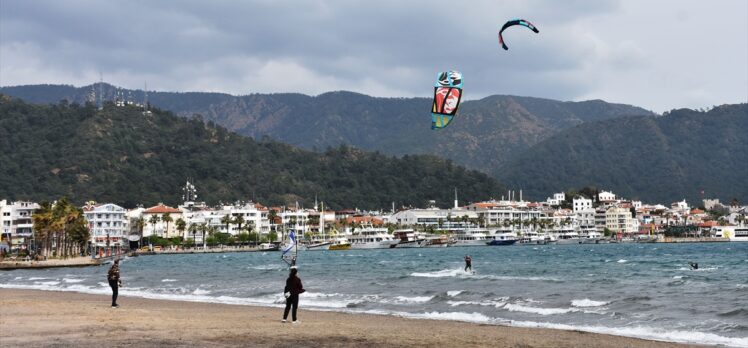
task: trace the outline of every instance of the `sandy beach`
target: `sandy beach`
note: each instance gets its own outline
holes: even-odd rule
[[[194,347],[451,347],[688,347],[688,345],[652,341],[616,336],[562,330],[518,328],[447,321],[410,319],[388,316],[353,314],[299,310],[300,325],[281,323],[282,309],[258,307],[120,297],[120,309],[111,309],[109,296],[64,292],[0,289],[0,346],[5,347]]]

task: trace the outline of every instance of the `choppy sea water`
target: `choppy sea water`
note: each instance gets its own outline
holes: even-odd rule
[[[300,297],[300,308],[367,313],[527,327],[542,327],[603,333],[667,341],[741,347],[748,347],[748,243],[714,243],[710,244],[646,244],[503,246],[300,252],[298,263],[300,276],[307,291]],[[281,261],[279,252],[200,254],[145,256],[124,259],[120,266],[124,284],[121,295],[149,298],[281,307],[284,302],[282,292],[289,267]],[[10,271],[0,272],[0,288],[57,290],[110,295],[105,267]],[[472,255],[475,274],[463,273],[463,256]],[[699,263],[699,270],[691,270],[688,261]]]

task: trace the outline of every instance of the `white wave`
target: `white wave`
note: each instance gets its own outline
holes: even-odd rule
[[[624,259],[620,259],[616,262],[619,263],[625,263],[629,261]]]
[[[34,281],[32,280],[39,280],[50,279],[52,278],[40,277],[31,277],[27,279]]]
[[[447,295],[451,297],[455,297],[462,293],[464,291],[462,290],[458,290],[454,291],[447,291]]]
[[[414,272],[410,274],[410,276],[419,277],[439,278],[444,277],[463,277],[471,275],[462,269],[446,269],[438,271],[430,272]]]
[[[453,307],[461,306],[465,305],[482,306],[491,306],[493,307],[500,308],[506,305],[506,301],[496,301],[489,300],[485,301],[447,301],[447,305],[448,304]]]
[[[14,280],[19,280],[24,278],[22,277],[18,276],[20,277],[15,277]]]
[[[283,267],[276,265],[260,265],[258,266],[254,266],[250,267],[251,269],[262,270],[279,270],[283,269]]]
[[[580,300],[575,299],[570,303],[575,307],[597,307],[606,305],[609,302],[601,301],[596,301],[588,299],[584,299]]]
[[[174,279],[162,279],[161,282],[175,282],[178,280]]]
[[[550,323],[543,323],[519,321],[513,321],[509,324],[512,326],[534,328],[546,328],[576,331],[580,331],[646,339],[652,340],[694,344],[717,345],[721,345],[733,347],[748,347],[748,338],[730,337],[725,337],[710,333],[706,333],[693,331],[668,331],[664,329],[660,329],[648,327],[611,327],[578,325],[573,325]]]
[[[681,279],[685,276],[673,276],[673,279]]]
[[[404,303],[424,303],[429,301],[435,297],[433,296],[420,296],[410,297],[402,296],[398,296],[394,298],[397,302]]]
[[[40,282],[38,281],[33,283],[37,284],[51,286],[55,285],[59,285],[61,283],[58,281],[48,281]]]
[[[578,309],[572,308],[550,308],[530,307],[517,304],[507,304],[502,308],[512,311],[530,313],[542,315],[547,315],[562,314],[579,311]]]
[[[204,290],[197,288],[199,289],[195,289],[192,293],[194,295],[206,295],[211,293],[212,292],[208,290]]]
[[[424,313],[408,313],[401,316],[412,318],[419,318],[437,320],[449,320],[469,322],[478,323],[488,323],[492,321],[492,318],[480,313],[475,312],[471,313],[461,312],[428,312]]]
[[[63,278],[63,282],[68,283],[79,283],[84,281],[86,279],[69,278]]]
[[[409,276],[435,278],[452,277],[462,278],[469,277],[475,279],[511,280],[549,281],[560,281],[559,279],[547,277],[538,277],[506,276],[494,275],[490,274],[482,275],[474,274],[466,272],[462,269],[447,269],[433,272],[413,272]]]

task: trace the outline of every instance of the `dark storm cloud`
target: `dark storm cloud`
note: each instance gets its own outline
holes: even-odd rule
[[[100,71],[108,83],[139,89],[146,79],[153,89],[221,91],[234,94],[286,92],[317,94],[332,90],[350,90],[377,96],[426,96],[438,70],[460,69],[465,77],[466,98],[474,99],[493,94],[518,94],[569,100],[596,98],[629,103],[662,110],[669,107],[740,101],[740,73],[744,83],[748,72],[736,62],[747,55],[744,49],[734,48],[724,65],[737,71],[715,84],[713,75],[723,70],[705,69],[694,76],[692,84],[677,82],[690,63],[663,62],[660,49],[673,51],[673,47],[638,39],[649,36],[653,25],[636,26],[643,13],[651,13],[670,28],[697,24],[703,3],[691,1],[667,1],[654,5],[641,1],[471,1],[467,2],[421,1],[94,1],[0,1],[0,85],[47,83],[88,84],[98,79]],[[496,32],[505,19],[527,17],[541,28],[540,36],[520,27],[505,34],[511,50],[505,53],[498,45]],[[729,14],[745,28],[746,12],[730,11],[747,7],[742,3],[726,1],[706,4],[712,12]],[[644,78],[655,78],[661,97],[653,100],[651,91],[638,91]],[[746,39],[739,33],[719,40]],[[675,84],[687,86],[688,90],[672,89]],[[720,92],[721,85],[732,93]],[[662,38],[664,44],[672,38]]]

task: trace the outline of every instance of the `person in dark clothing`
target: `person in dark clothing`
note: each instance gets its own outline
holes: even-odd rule
[[[698,263],[689,262],[690,265],[692,270],[698,270]]]
[[[299,322],[297,319],[297,311],[299,298],[299,294],[305,292],[305,290],[300,279],[297,275],[297,267],[292,265],[289,276],[287,279],[284,291],[284,295],[286,298],[286,304],[282,322],[287,322],[289,311],[292,307],[292,319],[294,324]]]
[[[470,255],[466,255],[465,258],[465,267],[464,271],[467,272],[469,268],[471,272],[472,270],[472,259]]]
[[[109,269],[107,278],[109,284],[112,289],[112,308],[117,308],[120,306],[116,303],[118,295],[118,287],[121,287],[122,285],[120,277],[119,260],[115,259],[111,268]]]

